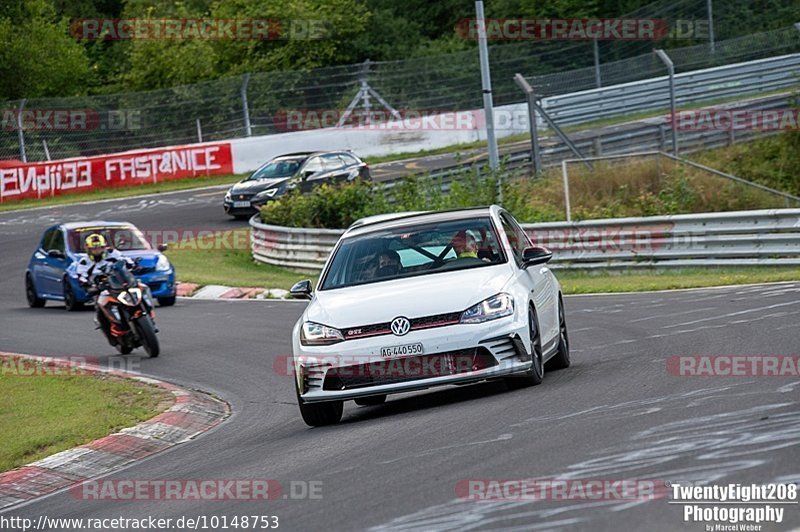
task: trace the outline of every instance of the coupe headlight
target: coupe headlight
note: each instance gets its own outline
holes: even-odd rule
[[[157,271],[167,271],[171,268],[171,264],[165,255],[160,255],[157,261],[156,268]]]
[[[337,329],[313,322],[304,322],[301,329],[300,341],[302,345],[329,345],[337,343],[344,340],[342,332]]]
[[[481,323],[511,315],[514,313],[514,302],[512,297],[508,294],[504,293],[500,293],[485,300],[471,307],[462,313],[460,323]]]
[[[253,200],[261,200],[274,197],[276,194],[278,189],[276,188],[272,188],[258,193],[253,197]]]

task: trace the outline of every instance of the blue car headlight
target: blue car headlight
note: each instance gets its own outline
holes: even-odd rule
[[[169,261],[165,255],[160,255],[157,262],[156,267],[156,271],[160,271],[162,272],[171,270],[171,265]]]
[[[514,313],[514,302],[512,296],[506,293],[500,293],[485,300],[471,307],[463,312],[461,318],[460,322],[466,324],[481,323],[511,315]]]

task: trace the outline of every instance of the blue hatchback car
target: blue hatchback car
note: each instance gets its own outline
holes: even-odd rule
[[[93,299],[79,285],[76,271],[79,260],[85,256],[85,238],[94,233],[102,234],[110,245],[139,264],[136,274],[137,279],[147,285],[161,306],[174,305],[176,298],[175,270],[163,252],[166,246],[154,249],[139,229],[130,223],[95,221],[94,222],[66,223],[49,227],[44,233],[28,264],[25,276],[26,296],[30,307],[43,307],[47,300],[64,301],[67,310],[77,310]]]

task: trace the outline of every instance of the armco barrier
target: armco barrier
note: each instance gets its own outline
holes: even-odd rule
[[[569,223],[565,222],[522,224],[534,244],[548,246],[554,253],[553,268],[575,268],[690,267],[754,265],[762,266],[800,265],[800,209],[779,209],[715,213],[595,220]],[[256,261],[307,271],[320,271],[343,230],[291,228],[260,224],[257,215],[250,220],[252,253]]]
[[[682,73],[675,75],[676,100],[678,107],[710,101],[737,97],[749,94],[779,90],[798,86],[800,71],[800,53]],[[667,108],[669,104],[669,79],[667,75],[657,78],[549,97],[542,99],[542,106],[558,125],[567,125]]]

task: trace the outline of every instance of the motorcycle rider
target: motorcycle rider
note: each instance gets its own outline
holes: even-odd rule
[[[92,233],[84,240],[87,257],[82,257],[78,263],[76,270],[79,282],[89,294],[97,294],[96,305],[96,322],[101,329],[111,345],[115,345],[114,335],[118,335],[126,332],[117,329],[115,324],[107,317],[104,310],[108,302],[109,295],[105,290],[101,291],[98,285],[107,274],[109,270],[116,262],[123,261],[129,269],[136,268],[136,263],[129,258],[123,255],[117,250],[109,247],[104,236],[98,233]]]

